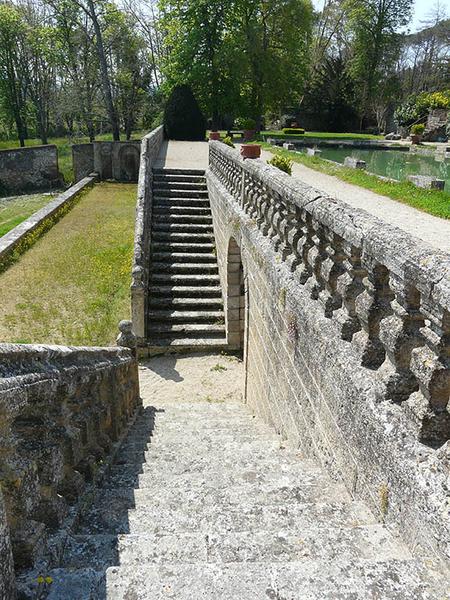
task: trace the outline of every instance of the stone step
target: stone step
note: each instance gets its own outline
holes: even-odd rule
[[[152,228],[156,227],[160,224],[165,224],[169,225],[182,224],[186,225],[195,224],[202,224],[212,226],[212,215],[192,215],[176,214],[174,215],[165,216],[163,215],[156,215],[153,220]]]
[[[222,290],[220,286],[187,286],[179,285],[167,286],[161,285],[157,286],[153,284],[150,288],[150,296],[155,298],[161,296],[168,298],[184,298],[188,297],[192,298],[197,297],[203,298],[207,297],[212,298],[218,298],[222,299]]]
[[[205,176],[205,170],[191,169],[169,169],[153,168],[153,175],[174,175],[189,176],[193,175],[200,176]]]
[[[154,222],[152,226],[152,235],[156,232],[174,233],[181,232],[189,233],[191,232],[208,233],[212,234],[213,230],[212,224],[193,221],[192,222],[180,223],[166,219],[160,222]]]
[[[216,255],[212,253],[194,253],[188,252],[184,253],[180,252],[154,252],[152,255],[152,259],[154,262],[185,263],[191,264],[194,263],[208,263],[217,261]]]
[[[178,189],[184,189],[188,190],[195,189],[199,189],[203,190],[207,188],[205,177],[200,181],[190,181],[184,177],[181,181],[174,181],[172,177],[167,177],[159,176],[154,178],[153,183],[153,188],[169,188],[177,190]]]
[[[160,197],[155,196],[153,199],[153,208],[160,208],[191,207],[193,208],[198,207],[205,207],[210,209],[210,203],[209,198],[198,198]]]
[[[335,600],[339,598],[351,600],[442,600],[442,578],[433,579],[428,572],[429,567],[418,560],[387,560],[383,562],[360,559],[348,560],[338,558],[334,560],[326,559],[289,562],[240,563],[220,564],[168,564],[127,567],[111,567],[106,574],[106,587],[108,596],[117,600],[150,598],[154,600],[167,599],[169,593],[178,600],[260,600],[264,599],[285,600]]]
[[[170,598],[178,600],[338,600],[440,600],[445,600],[448,584],[436,565],[427,559],[426,564],[420,559],[375,561],[358,558],[354,560],[338,559],[333,560],[327,559],[284,562],[208,563],[170,563],[115,566],[109,567],[107,571],[90,569],[52,569],[46,573],[53,581],[47,600],[166,600]],[[29,580],[27,598],[37,598],[37,571]]]
[[[154,206],[153,211],[153,216],[157,216],[190,215],[211,215],[211,211],[210,207],[206,206],[158,206]]]
[[[154,197],[161,198],[208,198],[208,190],[186,190],[170,188],[166,188],[154,187],[153,192]]]
[[[174,336],[180,337],[181,333],[184,338],[195,337],[205,337],[212,336],[214,337],[220,334],[225,335],[225,325],[205,324],[184,324],[176,325],[168,323],[150,323],[148,331],[150,339],[156,334],[166,334],[168,335],[163,337]]]
[[[153,273],[162,273],[164,272],[178,274],[184,273],[215,274],[218,272],[218,267],[217,262],[205,263],[190,263],[182,262],[178,263],[176,262],[172,263],[162,262],[152,262],[151,268]]]
[[[218,274],[208,274],[204,273],[200,274],[190,274],[152,273],[151,276],[151,284],[170,285],[168,284],[195,286],[193,285],[205,286],[209,285],[216,286],[221,282]]]
[[[178,252],[195,253],[199,253],[204,252],[209,254],[213,251],[214,247],[214,243],[189,243],[167,242],[156,242],[152,242],[152,248],[153,252]]]
[[[206,178],[201,175],[190,175],[182,174],[184,175],[164,174],[154,174],[153,179],[154,182],[181,182],[202,183],[206,183]]]
[[[149,308],[164,308],[174,310],[201,310],[205,309],[212,310],[223,310],[223,302],[221,297],[213,298],[154,298],[150,297],[149,302]]]
[[[215,322],[225,317],[223,311],[182,311],[160,310],[150,310],[147,314],[148,319],[151,321],[161,321],[180,322],[184,323],[189,322]]]
[[[229,345],[224,335],[219,337],[197,338],[161,338],[149,341],[145,347],[149,353],[150,356],[167,352],[180,353],[188,353],[193,351],[198,352],[214,352],[218,353],[228,349]]]
[[[190,231],[184,232],[182,230],[178,232],[172,231],[152,231],[152,238],[153,242],[180,243],[203,243],[208,242],[212,243],[214,240],[214,234],[211,232],[207,233],[203,232],[194,232]]]
[[[269,563],[311,560],[325,560],[339,556],[339,560],[351,560],[360,559],[378,561],[411,559],[410,553],[380,524],[351,527],[333,527],[328,525],[325,533],[320,523],[304,523],[303,530],[290,532],[282,529],[267,531],[224,531],[157,533],[114,534],[78,535],[67,537],[58,561],[66,568],[72,569],[93,568],[97,570],[115,565],[146,565],[165,562],[176,563]]]

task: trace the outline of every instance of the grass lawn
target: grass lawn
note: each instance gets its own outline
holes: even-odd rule
[[[280,131],[261,131],[261,137],[276,137],[280,139],[293,139],[314,138],[323,139],[358,140],[383,140],[385,136],[360,133],[342,133],[320,132],[306,132],[302,135],[287,135]]]
[[[4,235],[52,200],[56,194],[34,194],[5,199],[0,198],[0,237]]]
[[[85,143],[89,143],[89,137],[79,137],[73,138],[62,137],[58,138],[49,138],[49,144],[55,144],[58,148],[58,157],[59,171],[63,174],[66,184],[73,183],[73,176],[72,153],[71,146],[74,144]],[[18,140],[9,140],[7,141],[0,141],[0,150],[5,149],[18,148],[19,144]],[[110,133],[96,136],[96,141],[112,141],[112,136]],[[40,139],[26,139],[26,147],[41,145]],[[132,140],[140,139],[149,132],[140,131],[132,134]]]
[[[381,180],[376,176],[362,170],[349,168],[327,161],[315,156],[309,156],[276,148],[266,143],[262,143],[262,148],[289,158],[295,162],[335,177],[347,182],[370,190],[381,195],[387,196],[393,199],[409,205],[428,213],[443,218],[450,219],[450,196],[447,192],[421,189],[408,182],[393,182]]]
[[[130,316],[129,286],[131,279],[136,193],[136,185],[101,183],[88,191],[68,214],[47,233],[11,267],[0,276],[0,287],[2,294],[0,309],[0,342],[61,344],[68,345],[109,345],[116,341],[118,321]]]

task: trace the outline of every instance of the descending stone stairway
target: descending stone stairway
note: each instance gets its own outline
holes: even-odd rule
[[[194,347],[201,348],[219,347],[226,345],[223,304],[216,256],[214,252],[214,238],[211,212],[204,170],[154,169],[153,191],[151,265],[149,296],[148,335],[150,345],[156,349],[167,348],[186,349]]]
[[[95,502],[84,514],[76,530],[53,549],[50,564],[41,574],[53,581],[48,587],[50,600],[255,600],[443,600],[448,597],[442,581],[432,569],[432,562],[413,558],[401,542],[377,522],[364,504],[351,498],[343,486],[331,480],[315,462],[304,458],[297,452],[283,448],[278,436],[239,402],[172,401],[161,387],[153,392],[160,399],[155,407],[148,407],[130,430],[108,478],[98,490]],[[184,377],[174,377],[158,363],[153,374],[159,372],[166,385],[176,386]],[[30,595],[25,598],[47,597]]]

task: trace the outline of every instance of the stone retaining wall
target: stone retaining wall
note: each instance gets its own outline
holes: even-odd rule
[[[137,182],[139,169],[141,142],[134,140],[116,142],[108,141],[102,141],[85,144],[72,145],[72,152],[75,181],[78,181],[95,170],[101,180],[112,180],[122,182]]]
[[[81,192],[93,185],[97,178],[96,175],[85,178],[68,189],[20,224],[0,238],[0,273],[5,269],[42,234],[53,226],[65,213]]]
[[[48,534],[57,529],[74,508],[79,497],[96,477],[140,405],[137,363],[130,351],[123,348],[81,348],[10,345],[0,345],[0,487],[3,493],[15,564],[18,569],[31,566],[43,551]],[[0,575],[0,599],[9,585],[10,569],[1,560]],[[0,504],[0,558],[8,552],[5,524]]]
[[[146,313],[150,255],[150,238],[152,199],[152,167],[158,155],[164,139],[164,127],[160,126],[144,137],[142,141],[136,212],[136,218],[131,291],[131,306],[133,331],[140,343],[145,342],[146,333],[145,328],[145,317]]]
[[[225,293],[228,341],[239,342],[235,332],[242,328],[242,305],[244,301],[245,327],[246,401],[282,434],[289,444],[319,458],[334,477],[342,477],[351,493],[368,501],[382,519],[399,527],[412,549],[419,545],[442,557],[450,558],[450,524],[448,520],[448,477],[450,472],[449,355],[450,313],[450,257],[365,213],[333,199],[257,160],[242,162],[237,152],[218,142],[211,142],[208,179],[220,274]],[[242,276],[237,276],[236,260],[240,253]],[[244,281],[240,290],[236,289],[236,281]]]
[[[48,191],[61,186],[61,180],[58,168],[58,157],[57,148],[54,144],[53,145],[39,146],[4,150],[0,150],[0,195],[7,195],[28,192],[39,190]]]

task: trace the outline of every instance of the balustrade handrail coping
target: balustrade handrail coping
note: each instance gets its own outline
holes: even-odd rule
[[[148,192],[148,156],[149,142],[153,136],[160,135],[163,129],[163,124],[153,130],[143,137],[141,144],[141,153],[138,183],[135,229],[133,262],[132,267],[132,283],[131,287],[134,289],[143,288],[144,284],[141,274],[145,266],[145,221],[144,216],[146,195]]]
[[[328,227],[337,235],[361,250],[363,257],[371,257],[397,276],[414,284],[420,292],[447,311],[450,311],[450,253],[437,250],[427,243],[389,224],[361,209],[352,207],[344,202],[326,195],[325,193],[257,159],[243,160],[238,152],[219,141],[210,141],[210,167],[211,165],[211,150],[215,150],[236,164],[240,169],[270,188],[286,202],[306,211],[316,220]]]
[[[124,362],[134,360],[131,350],[126,348],[113,346],[109,347],[80,347],[56,345],[43,345],[35,344],[29,345],[2,343],[0,347],[0,391],[8,389],[10,380],[33,374],[37,376],[44,375],[47,379],[51,372],[67,370],[75,366],[79,368],[102,368],[107,364],[113,362]]]

